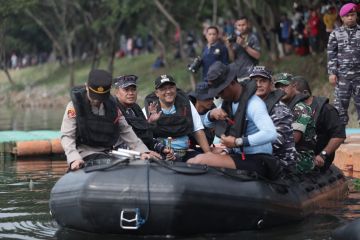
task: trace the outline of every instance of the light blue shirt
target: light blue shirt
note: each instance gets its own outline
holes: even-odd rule
[[[259,153],[272,154],[272,142],[276,140],[277,136],[276,129],[267,111],[265,103],[257,96],[253,95],[249,100],[247,104],[246,117],[247,125],[246,130],[244,135],[248,140],[249,146],[244,146],[244,152],[247,154],[254,154]],[[214,122],[209,121],[208,117],[206,117],[203,122],[206,127],[210,126]],[[232,103],[232,111],[235,113],[240,103]],[[234,148],[234,153],[241,153],[240,148]]]

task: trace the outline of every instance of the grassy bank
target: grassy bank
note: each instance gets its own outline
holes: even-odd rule
[[[16,70],[11,70],[10,73],[13,78],[16,85],[11,87],[2,71],[0,75],[0,102],[11,105],[32,106],[64,106],[69,99],[69,79],[67,69],[63,68],[57,63],[47,63],[47,64]],[[134,74],[139,76],[139,98],[138,102],[142,104],[144,96],[153,90],[155,78],[162,74],[167,73],[174,76],[179,86],[187,91],[191,89],[190,73],[186,69],[188,62],[176,60],[168,58],[166,67],[159,70],[152,70],[151,66],[157,56],[154,54],[146,54],[144,55],[127,58],[116,59],[114,65],[114,76],[125,74]],[[266,65],[272,68],[275,73],[282,72],[286,72],[307,77],[310,82],[314,95],[321,95],[326,96],[332,99],[333,88],[328,84],[326,70],[326,56],[324,55],[299,57],[294,55],[285,58],[276,62],[270,61],[262,62]],[[75,84],[84,84],[90,69],[90,62],[83,62],[76,65],[75,80]],[[351,116],[349,127],[358,127],[355,110],[352,103],[350,110]],[[107,62],[104,60],[100,63],[99,68],[106,68]],[[198,79],[200,74],[195,77]]]

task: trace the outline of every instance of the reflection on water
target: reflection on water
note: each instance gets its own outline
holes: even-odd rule
[[[0,110],[0,131],[3,130],[56,130],[60,129],[62,118],[64,113],[65,105],[64,108],[58,109],[60,108],[22,108],[18,109],[1,107]]]
[[[125,236],[120,237],[115,235],[93,234],[64,229],[59,229],[58,225],[52,220],[49,211],[48,203],[50,191],[56,180],[66,172],[66,168],[65,160],[57,161],[46,159],[37,159],[13,160],[8,159],[4,160],[0,160],[0,239],[58,239],[75,240],[87,239],[91,240],[100,239],[110,240],[114,239],[144,239],[143,237]],[[304,221],[280,227],[259,231],[249,231],[218,235],[206,235],[187,237],[188,238],[168,236],[166,238],[185,239],[219,239],[223,240],[240,239],[267,239],[282,240],[289,239],[293,240],[312,239],[316,240],[325,239],[330,239],[330,232],[335,228],[355,218],[360,217],[360,193],[352,193],[345,202],[334,202],[325,209],[321,209],[315,214]],[[152,237],[149,239],[164,239],[165,235],[160,237]]]

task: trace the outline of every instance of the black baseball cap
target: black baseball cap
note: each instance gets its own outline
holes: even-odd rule
[[[155,89],[157,89],[161,87],[162,85],[167,84],[171,84],[176,85],[175,81],[173,77],[169,75],[160,75],[157,79],[156,77],[155,84]]]
[[[271,71],[270,71],[264,66],[255,66],[252,70],[252,71],[249,77],[251,78],[256,77],[263,77],[263,78],[271,80],[272,79],[272,75]]]

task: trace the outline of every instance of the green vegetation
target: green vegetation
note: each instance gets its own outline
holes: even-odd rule
[[[151,66],[157,56],[154,54],[148,54],[130,58],[124,57],[126,58],[116,59],[114,63],[114,76],[125,74],[134,74],[140,77],[138,81],[140,93],[140,100],[153,89],[155,78],[162,74],[167,73],[172,75],[177,81],[180,87],[187,91],[191,90],[190,79],[190,73],[186,70],[187,62],[178,60],[169,60],[165,68],[158,70],[152,70]],[[0,93],[9,91],[16,92],[23,91],[29,88],[37,88],[44,87],[58,96],[67,95],[69,90],[68,75],[68,70],[57,63],[54,62],[41,65],[14,70],[10,70],[10,73],[14,79],[15,85],[11,87],[4,74],[0,74]],[[84,84],[91,68],[90,63],[85,62],[81,63],[76,63],[75,74],[75,85],[79,85]],[[98,68],[106,69],[106,60],[100,62]]]
[[[353,179],[354,188],[356,191],[360,191],[360,179]]]
[[[168,56],[167,67],[159,70],[152,70],[151,66],[156,57],[156,54],[146,54],[130,58],[115,59],[114,66],[114,76],[125,74],[134,74],[139,76],[139,97],[138,101],[141,105],[146,94],[153,90],[155,78],[162,74],[166,73],[174,76],[179,86],[186,91],[190,91],[192,87],[190,79],[191,76],[186,67],[188,63],[187,61],[175,60]],[[29,88],[36,89],[41,89],[45,88],[55,96],[59,96],[68,97],[69,87],[68,76],[68,72],[66,68],[62,67],[57,63],[49,63],[47,64],[30,67],[19,70],[11,70],[15,85],[11,86],[4,74],[0,74],[0,94],[7,92],[18,92],[23,91]],[[314,95],[328,96],[331,100],[333,97],[333,88],[328,84],[326,70],[326,59],[325,55],[300,57],[293,55],[282,60],[275,62],[268,60],[263,60],[262,64],[270,66],[274,73],[278,73],[282,71],[292,73],[295,75],[303,75],[309,79]],[[75,74],[75,84],[80,85],[84,83],[91,68],[88,62],[76,63]],[[355,107],[351,104],[350,110],[351,118],[348,127],[358,127],[356,119]],[[104,59],[100,63],[99,68],[106,68],[107,61]],[[199,80],[200,72],[195,77]]]

